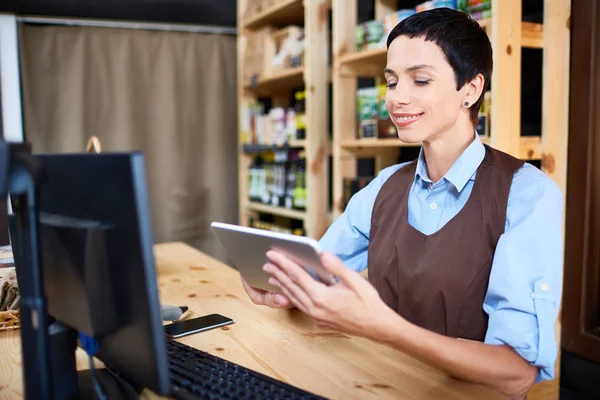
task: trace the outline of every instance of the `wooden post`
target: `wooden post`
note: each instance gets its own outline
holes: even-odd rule
[[[570,19],[571,5],[569,0],[545,0],[544,6],[543,63],[542,129],[542,170],[553,178],[565,194],[566,192],[566,177],[568,133],[570,46]]]
[[[563,194],[563,199],[566,200],[567,178],[567,155],[569,124],[570,64],[570,45],[571,35],[570,26],[571,4],[570,0],[545,0],[544,5],[543,50],[543,85],[542,108],[542,135],[541,139],[542,155],[542,170],[546,173],[557,183]],[[559,379],[560,372],[561,346],[561,316],[562,302],[555,327],[556,341],[559,349],[556,362],[557,377],[554,379]],[[565,209],[563,209],[563,242],[565,227]]]
[[[325,0],[305,0],[305,36],[306,40],[305,69],[307,128],[306,152],[307,156],[306,174],[307,178],[307,209],[308,213],[305,223],[306,232],[308,236],[318,239],[323,235],[328,226],[328,138],[328,80],[328,59],[329,49],[324,44],[328,43],[329,2]]]
[[[521,98],[521,30],[522,8],[522,0],[492,0],[491,40],[494,51],[494,70],[492,76],[492,83],[491,143],[493,147],[519,158],[520,148]]]
[[[339,61],[340,57],[350,53],[354,51],[354,32],[357,19],[357,0],[333,0],[333,79],[333,176],[333,208],[332,215],[335,220],[343,211],[343,178],[356,176],[356,158],[350,153],[342,150],[341,143],[344,139],[353,139],[357,133],[356,125],[355,108],[357,83],[356,78],[351,72],[345,70]]]

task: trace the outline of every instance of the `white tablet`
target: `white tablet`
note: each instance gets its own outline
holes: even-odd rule
[[[266,254],[271,249],[279,251],[305,269],[310,275],[324,283],[331,284],[336,282],[335,278],[325,270],[320,261],[321,250],[318,241],[311,238],[230,224],[218,222],[212,222],[211,228],[225,249],[234,265],[250,286],[270,291],[281,292],[278,288],[268,283],[269,276],[261,269],[268,261]]]

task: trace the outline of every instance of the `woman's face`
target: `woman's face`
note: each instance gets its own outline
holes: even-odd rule
[[[398,130],[398,137],[405,142],[414,143],[433,140],[447,132],[451,131],[454,126],[465,124],[464,118],[469,119],[468,109],[463,108],[463,103],[468,95],[468,84],[460,90],[456,91],[456,80],[454,72],[441,49],[433,42],[418,38],[411,39],[406,36],[400,36],[393,40],[388,50],[385,74],[387,83],[386,104],[390,117]]]

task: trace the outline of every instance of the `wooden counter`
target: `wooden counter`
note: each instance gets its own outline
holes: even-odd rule
[[[155,253],[158,270],[161,303],[189,306],[196,316],[213,313],[220,313],[233,319],[235,323],[230,326],[181,338],[182,342],[315,393],[334,399],[496,399],[502,397],[479,386],[455,380],[397,351],[364,339],[318,328],[303,314],[296,310],[277,310],[253,305],[242,288],[237,271],[186,245],[178,243],[156,245]],[[0,399],[22,398],[22,385],[19,331],[0,333]],[[88,369],[86,356],[78,350],[78,367]],[[156,396],[146,391],[142,398],[152,398]]]

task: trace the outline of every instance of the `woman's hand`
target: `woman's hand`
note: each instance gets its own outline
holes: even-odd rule
[[[321,258],[323,266],[333,275],[341,280],[337,284],[329,286],[317,281],[302,268],[284,255],[275,251],[269,251],[267,256],[271,262],[265,265],[263,269],[266,273],[270,274],[269,283],[279,288],[295,306],[314,319],[317,324],[321,327],[332,329],[350,334],[379,339],[378,328],[382,326],[388,317],[397,318],[397,314],[384,303],[374,287],[357,273],[345,266],[339,258],[330,253],[323,254]]]
[[[274,292],[264,290],[252,287],[247,283],[243,277],[241,277],[242,284],[246,292],[254,304],[263,305],[274,308],[292,308],[295,306],[290,302],[289,298],[282,294]]]

